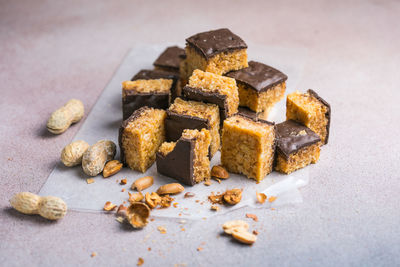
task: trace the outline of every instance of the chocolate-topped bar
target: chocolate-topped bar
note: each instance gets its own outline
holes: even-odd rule
[[[208,130],[204,129],[200,130],[193,130],[185,129],[177,142],[164,142],[159,149],[156,155],[156,163],[158,172],[164,175],[175,179],[187,185],[191,186],[205,180],[210,179],[210,161],[208,156],[209,146],[211,141],[211,137]]]
[[[200,70],[195,70],[189,80],[189,84],[183,88],[183,96],[188,99],[215,104],[220,108],[220,114],[221,124],[228,117],[233,115],[237,112],[239,103],[238,90],[234,79],[207,72],[204,72]]]
[[[230,72],[226,76],[236,79],[239,91],[239,98],[240,106],[244,106],[249,108],[255,112],[261,112],[270,110],[273,106],[283,98],[285,92],[287,76],[279,70],[259,62],[254,61],[250,61],[248,67],[240,70]]]
[[[188,75],[190,76],[192,72],[196,69],[214,73],[221,75],[233,70],[237,70],[248,66],[247,57],[247,45],[241,38],[230,31],[229,29],[224,28],[222,29],[199,33],[186,39],[186,52],[188,68]]]
[[[170,46],[172,47],[167,47],[160,55],[153,64],[154,65],[156,69],[161,70],[179,73],[179,69],[181,61],[186,57],[184,49],[177,46]]]
[[[292,120],[288,120],[276,125],[277,145],[276,149],[277,153],[276,164],[275,169],[280,172],[288,174],[294,171],[304,167],[312,163],[316,163],[318,161],[320,153],[320,138],[317,134],[307,127],[299,123]]]
[[[142,107],[137,110],[126,120],[122,122],[119,131],[119,142],[121,157],[121,162],[123,163],[132,169],[137,171],[144,172],[154,163],[156,155],[155,154],[159,147],[165,140],[165,125],[166,111],[164,110],[146,107]]]
[[[297,91],[288,95],[286,105],[286,116],[287,120],[291,119],[299,122],[306,126],[315,132],[321,139],[322,144],[328,144],[331,113],[331,108],[329,104],[323,99],[313,90],[309,89],[306,93],[302,94]]]
[[[275,128],[274,123],[259,119],[255,120],[239,115],[234,115],[225,120],[224,123],[222,133],[221,160],[222,165],[229,171],[235,173],[243,174],[250,178],[254,179],[259,182],[268,174],[273,170],[273,166],[275,150]]]
[[[170,72],[155,70],[142,70],[134,76],[130,81],[123,82],[122,87],[122,98],[123,120],[126,120],[133,112],[141,107],[145,106],[162,109],[168,108],[170,99],[171,92],[176,85],[178,75]]]
[[[209,130],[211,135],[210,158],[220,149],[220,138],[219,127],[220,123],[218,106],[211,104],[194,101],[187,101],[177,98],[167,111],[167,118],[165,122],[166,132],[166,141],[176,141],[181,137],[182,133],[185,129],[196,129],[200,130],[204,128]]]

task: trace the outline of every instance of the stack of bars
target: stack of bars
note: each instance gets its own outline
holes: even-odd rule
[[[171,177],[187,185],[193,185],[210,179],[210,160],[220,149],[221,153],[221,163],[229,172],[242,174],[259,182],[274,170],[287,174],[318,161],[321,146],[328,142],[330,119],[330,105],[312,90],[302,93],[296,91],[287,96],[286,121],[278,124],[267,121],[269,112],[285,95],[287,75],[276,69],[263,63],[247,60],[247,45],[241,38],[226,28],[197,34],[186,39],[186,48],[168,47],[154,62],[155,70],[142,70],[129,81],[122,82],[123,123],[120,128],[119,139],[122,162],[133,170],[144,172],[156,162],[158,173]]]

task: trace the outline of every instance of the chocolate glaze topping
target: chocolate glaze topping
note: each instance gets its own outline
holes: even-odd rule
[[[278,70],[271,67],[262,63],[254,61],[249,61],[249,67],[240,70],[229,72],[226,76],[236,79],[238,82],[242,83],[255,90],[260,92],[265,91],[280,83],[286,81],[288,77],[283,73]]]
[[[140,70],[131,80],[131,81],[140,80],[160,79],[170,79],[174,80],[174,84],[179,78],[179,76],[174,72],[170,72],[159,70]]]
[[[182,59],[185,55],[185,50],[177,46],[171,46],[173,47],[168,47],[156,60],[153,64],[153,65],[157,67],[170,68],[179,70],[179,66]]]
[[[156,161],[157,171],[162,174],[169,177],[173,178],[187,185],[191,186],[195,184],[194,177],[194,159],[195,139],[186,139],[181,137],[177,142],[173,150],[165,156],[161,153],[157,152],[156,155]]]
[[[169,93],[138,93],[132,90],[126,91],[126,96],[122,100],[123,121],[130,117],[134,111],[142,107],[146,106],[154,108],[163,109],[167,109],[169,105]]]
[[[277,151],[283,155],[287,160],[291,154],[296,152],[303,148],[317,143],[321,140],[317,134],[307,127],[303,125],[292,120],[287,121],[283,122],[276,125],[277,143]]]
[[[325,144],[329,143],[328,142],[329,136],[330,125],[331,117],[331,108],[329,103],[328,103],[323,99],[314,91],[312,89],[308,89],[308,91],[307,92],[314,97],[324,105],[327,107],[327,111],[325,115],[328,120],[328,122],[326,128],[327,134],[325,140]]]
[[[211,58],[217,54],[224,52],[232,51],[247,48],[246,43],[238,36],[232,33],[229,29],[224,28],[222,29],[199,33],[190,37],[186,39],[187,44],[194,48],[198,51],[207,59]]]
[[[253,121],[257,121],[259,119],[259,115],[263,112],[259,112],[259,113],[253,111],[246,107],[240,107],[238,108],[238,112],[237,114],[242,116],[247,117],[253,120]]]

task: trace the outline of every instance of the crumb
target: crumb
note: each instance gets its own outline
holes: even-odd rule
[[[116,183],[119,183],[119,180],[117,178]]]
[[[220,194],[214,195],[213,191],[212,194],[209,196],[208,197],[209,201],[213,204],[223,204],[223,200],[224,194]]]
[[[204,182],[204,185],[209,186],[212,184],[211,181],[212,180],[208,180]]]
[[[257,230],[253,230],[253,234],[256,235],[260,234],[259,233]]]
[[[268,201],[271,203],[273,202],[278,198],[274,196],[270,196],[272,197],[269,197]]]
[[[93,258],[93,257],[97,256],[97,253],[96,252],[92,252],[90,256]]]
[[[166,228],[162,226],[158,226],[160,227],[157,227],[157,230],[162,234],[166,234],[167,232]]]
[[[124,222],[124,218],[120,216],[121,217],[117,217],[116,220],[117,221],[120,223],[123,223]]]
[[[150,221],[154,221],[156,219],[152,218],[151,217]]]
[[[8,158],[8,161],[12,161],[14,159],[12,158]]]
[[[174,204],[173,202],[173,207],[176,208],[178,207],[178,203],[176,201]]]
[[[220,210],[220,207],[215,205],[212,205],[211,208],[211,210],[218,211]]]
[[[198,247],[197,250],[198,251],[202,251],[204,249],[202,247]]]
[[[179,223],[181,224],[185,224],[186,222],[186,220],[180,220]]]
[[[151,251],[151,247],[148,247],[148,251]]]
[[[125,192],[125,188],[124,187],[121,191],[121,192]]]
[[[195,194],[190,192],[188,192],[184,194],[184,198],[190,198],[195,196]]]
[[[221,184],[221,179],[217,178],[215,178],[216,181],[220,184]]]
[[[125,178],[121,180],[120,184],[123,185],[127,184],[127,179]]]
[[[258,217],[254,214],[247,213],[246,216],[248,218],[250,218],[257,222],[258,221]]]
[[[262,204],[264,203],[267,198],[267,197],[264,193],[260,193],[256,192],[257,201]]]
[[[95,182],[96,181],[92,178],[87,178],[89,179],[86,179],[87,184],[91,184]]]
[[[275,210],[275,208],[271,208],[271,210]]]
[[[137,266],[139,266],[143,265],[144,261],[143,258],[140,257],[139,259],[138,257]]]
[[[195,200],[196,203],[199,203],[201,201],[199,200]]]
[[[181,231],[185,231],[185,228],[181,228]]]

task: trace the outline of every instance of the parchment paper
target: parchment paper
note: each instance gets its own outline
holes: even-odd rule
[[[267,208],[302,202],[302,198],[298,188],[307,185],[309,177],[308,167],[289,175],[284,175],[274,172],[269,175],[259,184],[241,175],[231,174],[231,177],[220,184],[213,180],[211,185],[198,184],[192,187],[185,186],[185,192],[191,192],[196,195],[191,198],[184,198],[183,193],[174,197],[178,207],[171,207],[167,209],[156,209],[152,212],[152,216],[194,219],[206,218],[217,214],[221,214],[245,206]],[[125,168],[117,174],[105,180],[101,175],[94,177],[95,183],[87,184],[86,179],[91,178],[83,173],[81,166],[70,168],[66,167],[60,162],[52,172],[45,184],[40,191],[40,195],[52,195],[60,197],[66,201],[69,209],[74,210],[92,212],[101,212],[105,202],[110,201],[116,204],[120,204],[128,199],[128,193],[131,184],[138,178],[148,175],[154,176],[155,182],[153,186],[144,191],[155,192],[160,185],[177,181],[157,173],[155,164],[144,174]],[[109,139],[118,144],[118,129],[120,125],[122,116],[121,99],[121,84],[123,80],[128,80],[141,69],[152,68],[152,63],[157,57],[169,44],[157,45],[137,44],[128,54],[104,90],[75,137],[74,140],[84,140],[90,144],[102,139]],[[288,75],[287,92],[296,90],[303,71],[307,50],[281,47],[272,47],[249,44],[249,58],[268,64],[280,70]],[[211,203],[207,202],[207,197],[213,192],[222,192],[232,188],[243,188],[242,200],[239,204],[229,207],[223,207],[217,212],[210,210]],[[281,100],[272,110],[269,119],[278,123],[285,120],[285,100]],[[261,205],[256,202],[256,191],[263,192],[268,196],[277,196],[276,202]],[[212,159],[211,166],[219,164],[220,156],[219,151]],[[126,177],[129,182],[125,185],[121,185],[117,182]],[[125,192],[120,191],[125,187]]]

